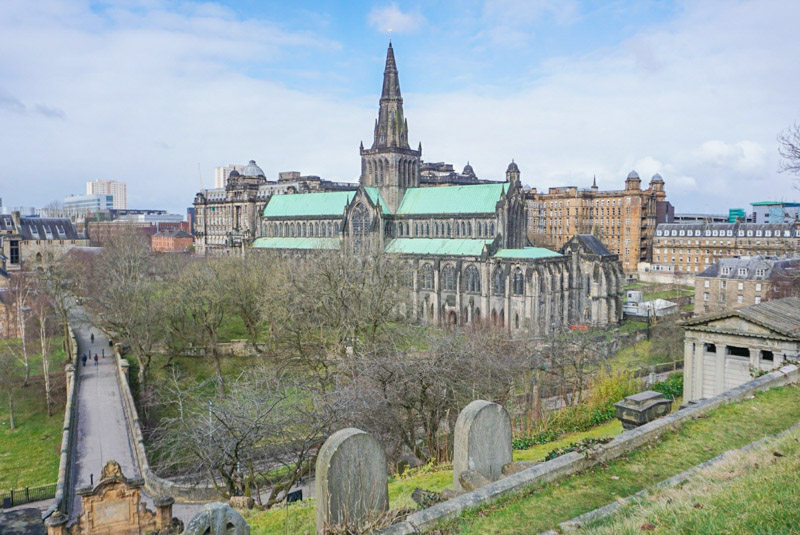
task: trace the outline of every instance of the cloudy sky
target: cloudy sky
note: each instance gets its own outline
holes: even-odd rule
[[[594,174],[601,189],[620,189],[629,170],[636,169],[646,182],[655,171],[664,175],[668,197],[680,212],[722,212],[760,200],[798,200],[791,176],[778,173],[777,133],[800,119],[800,4],[797,0],[717,1],[442,0],[437,2],[305,1],[234,0],[202,3],[164,0],[1,0],[0,13],[0,195],[5,205],[41,206],[72,193],[83,193],[85,180],[112,179],[127,182],[129,206],[184,212],[201,186],[213,186],[213,167],[255,159],[270,178],[289,169],[336,180],[357,181],[359,141],[369,142],[376,113],[389,27],[392,32],[412,144],[422,141],[424,160],[451,162],[459,168],[469,161],[481,178],[501,178],[512,157],[520,166],[525,184],[541,189],[561,185],[589,186]]]

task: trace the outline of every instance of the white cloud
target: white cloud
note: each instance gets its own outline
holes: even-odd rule
[[[526,45],[529,40],[534,36],[536,25],[544,21],[551,21],[561,25],[568,24],[576,20],[579,10],[577,0],[486,0],[482,9],[482,23],[484,28],[477,36],[479,41],[488,41],[491,45],[503,47],[518,48]]]
[[[403,12],[394,2],[384,6],[376,6],[372,8],[368,15],[369,24],[376,30],[380,32],[386,32],[390,31],[397,34],[406,33],[413,33],[421,29],[425,22],[425,17],[418,11],[411,11]]]

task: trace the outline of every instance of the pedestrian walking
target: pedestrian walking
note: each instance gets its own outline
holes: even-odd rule
[[[93,333],[90,333],[90,337],[91,343],[94,343],[95,338]]]
[[[95,352],[94,359],[94,365],[97,366],[98,364],[98,356]]]
[[[81,358],[82,362],[82,364],[85,368],[87,358],[86,354],[84,353]]]

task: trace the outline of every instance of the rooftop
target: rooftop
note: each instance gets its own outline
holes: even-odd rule
[[[700,316],[683,322],[684,326],[688,327],[697,326],[728,317],[738,317],[752,322],[790,338],[800,340],[800,298],[790,297],[781,299],[768,301],[745,307],[725,311],[714,314]]]
[[[461,213],[495,213],[497,203],[508,186],[507,182],[490,184],[463,185],[435,187],[411,188],[407,190],[397,211],[397,215],[434,214]]]
[[[337,191],[333,192],[275,195],[271,197],[262,214],[266,217],[293,217],[316,216],[342,217],[345,209],[356,193],[352,191]]]
[[[385,249],[386,253],[407,254],[432,255],[459,256],[481,256],[484,246],[492,243],[492,240],[466,239],[428,238],[397,238],[388,242]]]

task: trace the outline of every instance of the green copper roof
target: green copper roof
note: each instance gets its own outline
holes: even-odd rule
[[[526,247],[521,249],[502,249],[497,251],[493,256],[494,258],[525,259],[533,259],[553,257],[558,257],[562,256],[561,254],[545,248],[535,247]]]
[[[381,195],[378,188],[374,187],[363,187],[372,202],[376,204],[380,203],[382,210],[383,214],[390,213],[388,205]]]
[[[779,205],[789,207],[795,207],[800,206],[800,203],[787,202],[781,201],[763,201],[759,202],[755,202],[749,203],[753,206],[764,206]]]
[[[493,240],[464,239],[439,239],[417,238],[400,238],[392,240],[386,245],[386,253],[407,254],[440,255],[480,256],[484,246]]]
[[[273,195],[264,210],[263,215],[267,217],[291,217],[314,216],[325,216],[334,217],[343,215],[344,209],[356,192],[348,191],[338,192],[331,192]]]
[[[507,183],[411,188],[407,190],[398,209],[397,214],[407,215],[420,214],[474,213],[494,213],[496,209],[496,204],[507,187]]]
[[[275,237],[262,237],[255,240],[253,244],[253,248],[278,249],[301,249],[305,250],[312,249],[340,249],[340,242],[339,238],[319,238]]]

